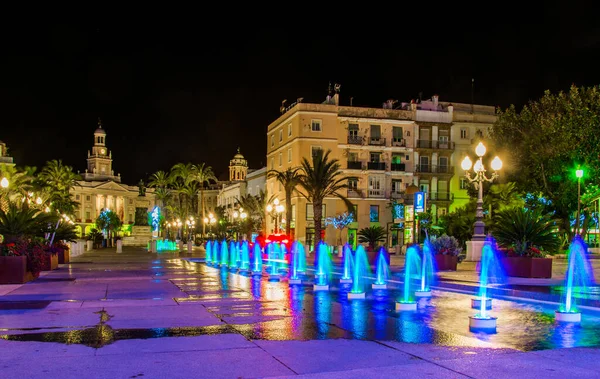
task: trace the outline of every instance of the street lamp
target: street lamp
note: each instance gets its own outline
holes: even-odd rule
[[[5,177],[3,177],[0,181],[0,186],[5,189],[8,188],[9,184],[9,180]]]
[[[275,234],[279,233],[279,229],[278,224],[280,215],[285,211],[285,206],[282,204],[280,204],[279,199],[275,198],[272,206],[271,204],[267,205],[267,210],[271,215],[271,216],[275,218]]]
[[[203,220],[205,224],[209,224],[209,234],[212,234],[212,225],[216,223],[217,220],[216,219],[212,213],[209,213],[209,217],[207,219],[205,216],[204,220]]]
[[[486,147],[480,141],[475,150],[476,154],[479,158],[474,165],[467,155],[461,163],[461,168],[465,171],[465,175],[469,182],[474,183],[475,187],[478,191],[478,195],[475,221],[474,226],[474,232],[472,241],[485,241],[485,232],[484,234],[485,225],[483,221],[483,181],[492,182],[498,177],[497,173],[502,167],[502,162],[497,155],[491,162],[491,167],[494,171],[489,178],[485,175],[485,168],[482,159],[486,152]],[[473,166],[473,177],[469,171]]]
[[[575,235],[578,235],[579,224],[580,214],[580,183],[582,176],[583,178],[584,173],[583,169],[577,169],[576,172],[577,181],[578,185],[578,191],[577,210],[577,214],[575,222]]]

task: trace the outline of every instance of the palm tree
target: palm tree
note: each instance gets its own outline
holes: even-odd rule
[[[312,157],[312,165],[307,158],[303,158],[301,166],[300,184],[306,193],[302,195],[312,202],[315,230],[315,242],[314,246],[317,246],[321,239],[322,223],[322,210],[323,200],[327,197],[336,197],[345,202],[349,212],[353,212],[353,204],[343,195],[338,191],[349,188],[346,182],[347,178],[339,175],[340,165],[338,159],[329,159],[330,150],[324,153],[321,149]]]
[[[171,195],[171,191],[166,187],[157,187],[154,193],[156,198],[160,203],[163,208],[164,208],[167,202]]]
[[[157,199],[162,207],[166,206],[166,201],[170,195],[168,188],[172,181],[173,177],[164,171],[161,170],[151,175],[148,186],[155,189],[155,194]]]
[[[205,211],[204,194],[205,184],[209,184],[211,180],[216,181],[217,179],[211,167],[204,164],[206,163],[200,163],[202,164],[195,165],[193,171],[193,180],[200,184],[200,205],[202,212],[202,219],[206,218],[205,217]],[[202,226],[202,235],[205,236],[205,224],[203,221]]]
[[[372,226],[370,227],[361,229],[358,233],[358,241],[361,243],[367,243],[370,251],[375,251],[376,247],[379,242],[385,242],[386,240],[387,234],[384,228],[380,226]]]
[[[5,239],[4,242],[11,242],[21,237],[43,237],[48,230],[49,225],[54,225],[58,216],[52,213],[46,213],[34,208],[30,208],[27,203],[11,202],[8,206],[7,210],[0,209],[0,235],[3,235]]]
[[[301,177],[299,171],[300,170],[297,166],[296,168],[288,168],[284,171],[271,170],[267,173],[269,178],[275,178],[283,187],[285,192],[286,212],[286,235],[290,236],[291,223],[292,217],[292,209],[291,198],[292,194],[295,189],[300,183],[300,179]]]
[[[46,186],[53,209],[65,214],[73,215],[78,205],[72,198],[70,191],[76,184],[77,180],[81,180],[80,176],[74,173],[72,167],[64,165],[61,160],[52,160],[47,163],[38,176],[38,182],[44,183],[41,186]]]
[[[194,216],[198,216],[198,209],[197,205],[198,201],[199,185],[195,182],[190,182],[183,188],[182,193],[186,196],[186,200],[188,204],[186,205],[186,209],[191,208],[191,212]]]
[[[9,187],[5,190],[0,191],[0,208],[7,211],[9,203],[27,197],[27,195],[33,188],[33,176],[26,171],[22,171],[14,167],[15,166],[0,165],[0,178],[7,178],[9,182]]]

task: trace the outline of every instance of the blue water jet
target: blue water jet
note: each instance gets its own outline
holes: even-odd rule
[[[304,247],[301,242],[295,241],[292,246],[291,253],[291,274],[289,284],[300,284],[301,280],[298,274],[299,274],[300,261],[303,257],[305,259]]]
[[[412,311],[416,310],[417,306],[411,291],[411,281],[416,278],[420,278],[421,265],[420,250],[418,245],[411,245],[407,250],[405,255],[404,278],[402,297],[399,302],[396,302],[396,310],[403,311]]]
[[[233,241],[231,241],[229,245],[229,253],[230,257],[229,264],[229,268],[232,269],[236,270],[238,267],[238,259],[239,261],[238,255],[239,253],[237,248],[237,244]]]
[[[569,247],[568,258],[568,264],[565,276],[565,281],[560,309],[555,312],[557,321],[577,322],[581,321],[581,314],[576,306],[574,294],[578,294],[582,298],[589,296],[588,288],[594,284],[594,280],[592,268],[589,261],[588,252],[588,248],[582,239],[580,235],[576,235]]]
[[[229,262],[229,255],[228,251],[227,242],[228,241],[224,240],[221,243],[220,253],[221,255],[221,267],[227,267],[227,266]]]
[[[378,254],[376,265],[376,280],[372,287],[375,289],[387,289],[387,282],[390,276],[389,269],[385,255],[385,248],[381,247]]]
[[[253,258],[252,271],[253,275],[262,275],[262,251],[260,245],[256,242],[253,249]]]
[[[280,247],[279,243],[274,242],[270,242],[267,246],[268,255],[270,258],[269,276],[269,280],[277,281],[280,280],[279,267],[278,263],[280,254]]]
[[[352,250],[350,244],[345,244],[343,247],[343,272],[341,280],[340,278],[340,283],[352,283],[352,279],[353,271],[354,260]]]
[[[317,255],[315,271],[316,271],[315,278],[315,283],[313,287],[314,290],[329,290],[329,279],[331,271],[331,258],[328,247],[325,243],[321,241],[317,248]]]
[[[243,240],[241,244],[240,249],[240,270],[243,271],[248,271],[250,266],[249,248],[249,244],[247,240]]]
[[[415,297],[431,297],[431,285],[434,279],[434,248],[430,241],[427,237],[424,242],[422,252],[420,281],[420,285],[419,289],[415,293]]]
[[[205,249],[206,253],[205,258],[205,263],[207,264],[211,264],[212,262],[212,241],[210,240],[208,240],[205,245]]]
[[[356,251],[354,259],[353,266],[352,288],[348,295],[348,299],[365,298],[365,275],[369,268],[369,264],[367,255],[365,250],[363,246],[359,245]]]
[[[212,262],[214,266],[218,265],[220,261],[219,248],[220,246],[217,240],[214,240],[212,246]]]

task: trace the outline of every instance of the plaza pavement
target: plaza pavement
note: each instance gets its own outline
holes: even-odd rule
[[[346,323],[337,302],[328,303],[325,314],[319,306],[323,300],[310,292],[295,293],[284,283],[269,283],[264,279],[256,288],[242,275],[225,273],[184,259],[202,254],[149,254],[143,249],[125,248],[122,255],[108,249],[91,251],[28,284],[0,286],[0,378],[7,378],[336,378],[395,378],[400,377],[473,378],[600,378],[600,348],[584,348],[526,351],[490,343],[464,335],[448,333],[435,344],[408,343],[378,339],[371,320],[361,326],[353,319]],[[464,262],[454,275],[456,280],[468,281],[473,275]],[[293,294],[307,297],[298,310]]]

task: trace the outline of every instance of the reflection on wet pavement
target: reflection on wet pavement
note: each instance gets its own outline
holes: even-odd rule
[[[364,340],[391,341],[465,347],[503,347],[524,350],[536,350],[549,348],[600,345],[600,316],[586,313],[580,325],[555,323],[552,307],[499,300],[494,300],[493,315],[498,317],[497,334],[469,333],[468,316],[475,313],[470,308],[471,295],[434,290],[434,298],[421,300],[417,312],[399,313],[395,311],[395,301],[400,295],[397,289],[369,291],[365,300],[347,300],[348,285],[339,285],[335,279],[329,291],[312,291],[311,275],[303,277],[307,284],[290,286],[287,281],[271,282],[266,275],[258,278],[208,266],[202,263],[172,258],[164,258],[149,262],[145,277],[139,267],[127,273],[126,280],[114,274],[118,270],[122,275],[126,267],[102,272],[102,278],[109,272],[109,279],[103,281],[77,265],[68,270],[68,276],[72,281],[48,280],[46,285],[74,286],[95,283],[103,297],[94,301],[112,298],[125,301],[156,299],[175,299],[172,305],[150,306],[144,315],[134,311],[125,314],[124,310],[110,304],[102,305],[100,311],[90,310],[95,312],[97,322],[76,330],[35,332],[58,327],[54,324],[38,328],[3,328],[0,332],[10,330],[10,334],[0,335],[2,339],[18,341],[40,341],[79,344],[99,348],[119,340],[238,333],[250,340],[317,340],[338,338]],[[14,315],[14,311],[41,311],[53,301],[51,299],[26,302],[0,302],[0,315]],[[157,320],[172,326],[156,328],[135,328],[138,318],[150,325]],[[155,290],[148,290],[148,282],[157,286]],[[195,323],[195,317],[202,318],[202,324]],[[101,283],[110,283],[102,288]]]

